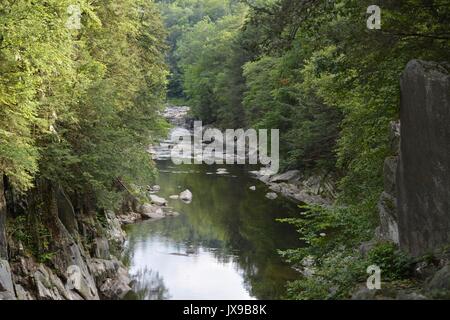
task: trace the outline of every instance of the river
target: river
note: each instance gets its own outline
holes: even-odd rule
[[[282,198],[270,200],[265,197],[268,190],[266,186],[249,175],[250,168],[245,166],[174,165],[170,160],[156,161],[160,173],[156,182],[162,188],[158,195],[167,198],[189,188],[193,194],[193,202],[187,204],[179,200],[169,200],[169,206],[181,215],[128,226],[127,251],[131,274],[138,299],[148,300],[183,299],[193,300],[204,299],[208,300],[223,299],[282,299],[286,293],[286,282],[300,277],[299,273],[283,262],[277,250],[297,247],[301,245],[297,234],[292,226],[278,222],[277,219],[298,216],[299,209],[294,203]],[[217,168],[227,168],[227,174],[217,174]],[[255,192],[249,189],[253,186],[257,186]]]

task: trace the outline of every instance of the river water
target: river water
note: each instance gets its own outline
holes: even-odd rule
[[[286,293],[286,281],[297,279],[301,276],[281,260],[277,250],[297,247],[301,245],[293,227],[275,220],[282,218],[298,216],[299,210],[296,205],[285,199],[269,200],[265,196],[269,191],[265,185],[251,177],[249,173],[250,168],[242,166],[174,165],[170,160],[156,161],[160,173],[156,183],[162,187],[158,195],[168,199],[170,207],[181,215],[132,225],[127,228],[128,237],[127,248],[131,275],[135,282],[134,287],[138,299],[151,300],[174,299],[205,300],[224,299],[282,299]],[[193,192],[193,201],[188,205],[179,200],[169,200],[170,195],[176,195],[187,188]],[[227,168],[227,174],[217,174],[218,168]],[[256,191],[249,190],[251,186],[256,186]]]

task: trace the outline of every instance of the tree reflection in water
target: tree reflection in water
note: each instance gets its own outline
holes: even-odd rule
[[[190,282],[182,277],[184,272],[189,271],[195,273],[199,270],[205,271],[203,281],[216,281],[215,274],[207,268],[217,268],[210,264],[212,256],[218,268],[232,266],[241,278],[240,288],[233,288],[241,292],[242,286],[250,296],[259,299],[279,299],[285,297],[287,281],[298,279],[300,275],[282,260],[277,251],[279,249],[284,250],[301,246],[297,234],[292,226],[275,221],[282,218],[299,216],[299,208],[294,204],[282,199],[271,201],[265,198],[267,187],[251,178],[243,168],[227,167],[230,176],[221,176],[207,173],[215,172],[217,168],[209,166],[195,166],[195,172],[190,172],[189,165],[172,168],[168,162],[159,162],[158,166],[162,171],[157,182],[162,187],[159,195],[166,198],[189,188],[194,194],[194,200],[188,205],[176,200],[170,200],[169,205],[182,214],[178,217],[128,226],[128,246],[131,268],[143,269],[146,262],[154,270],[158,266],[160,272],[172,294],[177,298],[177,289],[183,287],[182,295],[205,288],[204,284],[195,284],[195,288],[186,287]],[[187,255],[175,260],[171,253]],[[232,291],[232,286],[224,281],[223,285]],[[208,298],[212,294],[205,292],[202,298]],[[256,191],[251,191],[250,186],[256,185]],[[174,279],[182,279],[186,280],[174,283]],[[186,264],[181,266],[176,266],[172,264]],[[224,287],[216,290],[225,291]],[[193,278],[194,274],[185,276]]]
[[[151,270],[146,268],[139,270],[132,277],[132,281],[133,285],[132,288],[134,292],[134,299],[139,300],[168,300],[171,298],[169,292],[164,283],[163,279],[157,271]]]

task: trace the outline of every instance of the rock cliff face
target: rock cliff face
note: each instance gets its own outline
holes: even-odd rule
[[[118,219],[113,212],[105,212],[99,214],[91,211],[75,212],[71,202],[64,192],[48,183],[38,184],[31,198],[24,200],[26,215],[10,212],[17,203],[7,203],[5,195],[12,190],[6,190],[3,181],[0,185],[0,228],[1,232],[0,247],[0,299],[11,300],[80,300],[119,299],[124,297],[131,289],[129,285],[131,281],[125,267],[114,254],[120,253],[125,237]],[[19,221],[19,217],[27,217],[27,224],[32,226],[28,231],[36,230],[39,245],[31,246],[33,235],[22,232],[18,237],[19,226],[5,228],[6,214],[12,223]],[[43,240],[43,229],[51,240]],[[33,209],[37,203],[42,204],[37,212]],[[39,251],[46,247],[46,252]]]
[[[119,259],[124,247],[126,233],[122,230],[122,225],[149,219],[157,219],[177,214],[165,206],[166,200],[152,195],[157,201],[142,204],[133,196],[129,195],[124,197],[121,208],[116,212],[103,210],[89,206],[89,200],[68,196],[61,187],[56,187],[47,181],[36,181],[36,187],[21,198],[2,180],[0,184],[0,300],[77,300],[122,299],[128,294],[132,295],[131,281],[127,269]],[[8,218],[8,226],[6,229],[6,218]]]
[[[402,97],[401,110],[401,137],[400,160],[397,175],[398,206],[400,246],[414,255],[419,255],[450,243],[450,77],[448,71],[443,67],[434,63],[413,60],[408,64],[401,80]]]
[[[401,79],[401,110],[400,115],[401,127],[400,132],[401,140],[399,148],[394,144],[394,149],[398,150],[399,156],[387,159],[385,166],[385,191],[381,198],[379,208],[381,222],[380,233],[381,237],[391,240],[399,244],[401,248],[415,257],[437,249],[450,243],[450,77],[447,69],[443,66],[436,63],[413,60],[407,66]],[[398,128],[393,128],[394,135],[398,134]]]

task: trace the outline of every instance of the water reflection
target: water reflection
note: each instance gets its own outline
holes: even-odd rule
[[[133,290],[135,294],[135,298],[138,300],[167,300],[171,298],[171,297],[162,277],[160,276],[159,272],[149,269],[146,266],[144,269],[140,269],[136,271],[136,273],[132,275],[133,286]]]
[[[176,200],[170,200],[169,205],[182,214],[177,217],[130,226],[128,232],[129,236],[128,247],[130,254],[132,275],[136,277],[136,283],[143,288],[149,288],[141,299],[278,299],[284,296],[286,281],[297,278],[298,274],[281,261],[276,249],[285,249],[299,246],[295,230],[290,226],[276,222],[276,218],[283,218],[299,214],[296,206],[281,199],[273,201],[264,198],[267,191],[265,186],[250,178],[241,167],[227,167],[230,174],[224,175],[211,174],[218,169],[210,166],[194,166],[174,167],[170,162],[162,162],[158,164],[162,170],[158,183],[162,187],[160,195],[167,198],[189,188],[194,194],[193,202],[188,205]],[[157,283],[165,290],[161,296],[152,293]],[[257,191],[251,191],[249,187],[257,185]],[[159,280],[155,280],[156,273]]]

